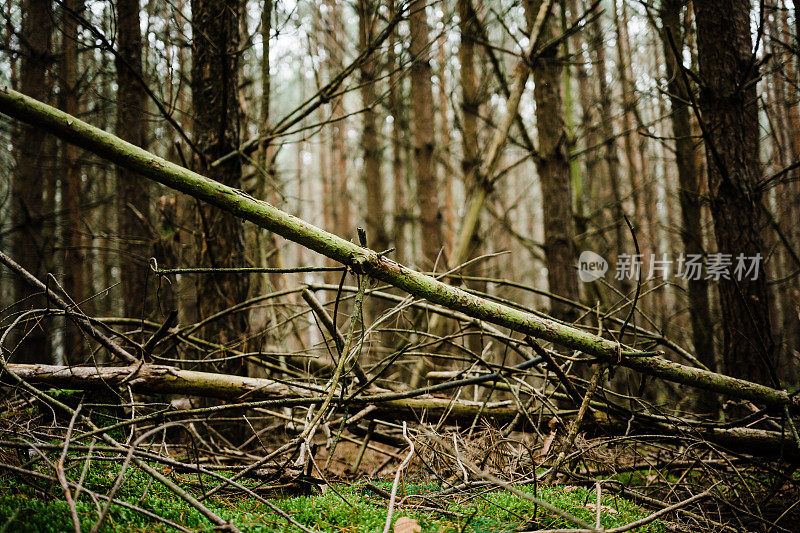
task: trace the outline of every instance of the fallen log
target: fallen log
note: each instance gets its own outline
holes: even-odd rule
[[[92,367],[19,364],[6,364],[7,370],[30,384],[57,389],[106,390],[110,388],[129,388],[133,393],[192,395],[239,402],[280,401],[286,406],[321,404],[326,397],[310,389],[265,378],[255,378],[178,369],[170,366],[145,364],[120,367]],[[751,455],[796,460],[800,459],[800,453],[790,435],[779,432],[748,428],[695,428],[689,424],[650,423],[639,418],[637,423],[631,426],[628,418],[598,412],[586,420],[585,429],[589,434],[611,436],[633,431],[648,438],[704,440],[737,452]],[[419,421],[424,420],[471,424],[477,416],[493,424],[504,424],[513,420],[519,411],[511,402],[477,402],[435,397],[397,398],[378,390],[379,394],[358,395],[349,402],[351,408],[360,409],[369,405],[375,405],[368,417],[384,419]],[[575,411],[560,411],[558,416],[565,417]],[[653,437],[653,430],[658,431],[663,437]],[[245,403],[237,403],[242,409],[249,406]],[[544,417],[542,430],[550,418]],[[11,382],[6,376],[2,382]]]
[[[30,384],[58,389],[95,390],[122,389],[129,388],[132,392],[140,394],[168,394],[201,396],[243,403],[276,400],[287,406],[321,404],[325,398],[323,394],[300,385],[293,385],[265,378],[258,378],[185,370],[170,366],[149,364],[114,367],[63,366],[31,364],[6,364],[8,370]],[[374,404],[377,409],[371,414],[376,417],[400,418],[417,421],[424,416],[434,419],[447,415],[448,420],[470,422],[479,415],[502,424],[512,420],[518,410],[508,402],[485,403],[434,397],[396,398],[394,393],[373,389],[377,394],[358,396],[348,402],[358,408]],[[11,382],[6,377],[3,382]]]
[[[800,399],[786,392],[762,385],[675,363],[651,353],[630,349],[616,342],[544,317],[477,296],[392,261],[383,254],[357,245],[287,213],[269,204],[161,158],[53,107],[4,86],[0,90],[0,112],[29,124],[40,128],[122,167],[215,206],[348,266],[358,273],[367,275],[401,289],[415,296],[478,319],[594,356],[608,363],[622,365],[648,375],[742,399],[758,402],[774,408],[787,407],[796,412],[800,410]]]

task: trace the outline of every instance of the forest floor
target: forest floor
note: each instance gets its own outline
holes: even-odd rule
[[[629,531],[796,531],[789,524],[800,522],[800,475],[795,466],[737,456],[710,457],[698,448],[611,438],[577,439],[573,448],[580,451],[580,460],[551,485],[528,485],[526,479],[548,477],[541,457],[513,465],[498,450],[496,430],[486,429],[458,441],[456,456],[480,464],[483,472],[492,472],[508,482],[489,482],[477,474],[464,484],[465,467],[450,460],[446,449],[418,434],[416,460],[406,468],[396,466],[406,455],[379,441],[359,460],[359,445],[342,441],[328,449],[322,439],[303,469],[287,459],[238,479],[239,487],[227,487],[204,499],[205,493],[255,459],[257,450],[206,455],[177,431],[133,448],[160,459],[146,463],[187,494],[199,500],[215,515],[243,532],[302,531],[349,533],[383,531],[395,472],[401,470],[393,515],[393,533],[449,532],[517,532],[576,528],[577,524],[526,498],[532,496],[587,524],[596,525],[596,482],[601,482],[600,526],[605,529],[622,528],[678,502],[693,503]],[[140,466],[130,463],[123,472],[124,449],[61,435],[68,421],[22,403],[0,415],[0,433],[13,436],[12,440],[0,439],[0,533],[31,532],[72,532],[77,530],[63,487],[68,484],[80,531],[93,531],[109,497],[115,499],[97,531],[110,532],[218,531],[206,516]],[[104,404],[94,404],[90,419],[120,442],[130,442],[129,434],[107,425],[118,420],[120,413]],[[263,432],[259,446],[272,450],[287,439],[285,429]],[[514,434],[515,442],[524,443],[526,436]],[[504,484],[510,482],[517,494],[507,491]],[[70,394],[59,393],[57,397],[72,401]],[[407,527],[395,526],[401,518]]]
[[[406,479],[399,484],[393,522],[403,517],[413,520],[407,532],[422,531],[460,532],[517,531],[574,527],[569,522],[527,500],[500,489],[465,491],[445,497],[430,497],[443,488]],[[360,482],[335,484],[313,494],[302,495],[263,493],[272,503],[311,530],[325,532],[382,532],[387,514],[387,500],[382,492],[391,490],[391,481],[370,483]],[[0,532],[75,532],[69,506],[58,483],[39,479],[20,479],[14,475],[4,475],[0,480]],[[130,469],[115,498],[157,514],[192,531],[212,531],[213,527],[199,512],[140,470]],[[243,532],[301,531],[277,513],[245,494],[221,493],[203,501],[206,505],[224,519],[230,520]],[[539,487],[536,496],[593,525],[596,514],[594,490],[575,486]],[[110,532],[173,531],[177,530],[135,510],[112,505],[100,530]],[[607,492],[602,494],[601,521],[605,528],[623,526],[646,516],[649,512],[624,499]],[[96,463],[83,477],[83,485],[94,494],[110,494],[120,468],[119,464],[106,464],[100,467]],[[90,531],[104,505],[85,491],[77,497],[75,506],[83,531]],[[214,482],[194,475],[163,471],[197,497]],[[65,469],[68,480],[77,481],[82,477],[81,461]],[[664,522],[654,521],[634,531],[653,532],[665,531]],[[525,493],[534,494],[534,487],[520,487]],[[256,484],[247,483],[257,492]]]

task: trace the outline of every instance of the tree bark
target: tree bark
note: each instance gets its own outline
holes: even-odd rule
[[[784,52],[787,93],[785,112],[788,118],[789,127],[787,132],[793,158],[795,162],[800,156],[800,98],[797,88],[798,78],[797,73],[800,66],[800,54],[793,54]],[[796,277],[789,285],[786,290],[791,296],[789,300],[789,309],[784,311],[784,333],[788,338],[787,353],[792,353],[796,350],[800,350],[800,281]],[[786,224],[790,241],[796,244],[800,239],[800,171],[796,170],[792,174],[795,180],[787,185],[785,190],[789,192],[782,197],[787,212]],[[797,47],[800,42],[797,34],[792,31],[800,27],[800,21],[796,20],[798,13],[796,7],[793,13],[797,26],[791,29],[788,22],[788,10],[785,10],[782,18],[784,34],[791,37],[792,44]]]
[[[601,152],[598,148],[600,141],[600,126],[598,114],[595,108],[597,95],[597,85],[590,78],[586,68],[593,63],[589,51],[584,49],[583,43],[588,40],[585,33],[572,36],[573,62],[578,89],[578,97],[581,109],[580,129],[583,133],[582,148],[585,170],[581,179],[581,189],[574,191],[576,199],[576,245],[581,250],[601,251],[599,243],[594,239],[586,239],[591,221],[596,227],[604,227],[602,213],[598,216],[599,220],[590,220],[588,214],[596,210],[595,200],[600,203],[601,168],[602,164]],[[569,7],[572,24],[576,23],[584,3],[577,0],[569,0]],[[601,305],[605,306],[605,294],[597,282],[589,284],[590,291],[599,299]],[[573,160],[577,162],[577,157],[573,156]]]
[[[455,216],[456,212],[453,193],[453,170],[450,163],[451,145],[451,126],[449,116],[448,77],[447,66],[448,61],[446,32],[441,32],[437,38],[437,52],[436,56],[437,68],[437,92],[439,123],[439,153],[437,169],[440,173],[438,180],[442,190],[443,202],[441,207],[442,213],[442,236],[445,253],[449,255],[454,246]],[[447,22],[443,17],[441,23],[446,26]]]
[[[270,44],[272,28],[272,18],[275,7],[274,0],[263,0],[260,20],[261,52],[260,71],[261,93],[259,100],[259,110],[258,129],[259,139],[256,163],[256,197],[280,205],[283,200],[282,184],[277,175],[274,160],[276,156],[276,150],[270,138],[271,130],[271,101]],[[277,235],[255,227],[253,233],[247,233],[253,241],[256,248],[253,260],[258,267],[284,268],[284,255]],[[256,293],[271,287],[275,290],[283,289],[284,279],[280,274],[264,274],[258,275],[250,291]],[[254,310],[251,326],[260,328],[264,323],[265,313],[261,310]],[[298,182],[298,191],[302,188]]]
[[[12,176],[13,203],[11,216],[13,223],[21,229],[13,238],[13,249],[16,260],[38,278],[43,279],[49,270],[50,257],[53,252],[52,229],[46,231],[44,221],[44,195],[52,178],[44,167],[43,162],[48,154],[45,131],[21,123],[14,136],[14,154],[16,162],[16,171]],[[52,60],[51,42],[53,27],[52,3],[48,0],[26,0],[23,4],[22,32],[27,39],[20,67],[20,90],[41,101],[49,101],[52,87],[52,77],[46,75]],[[26,339],[17,350],[16,362],[51,362],[51,344],[44,326],[38,324],[25,328]],[[23,302],[31,292],[24,281],[14,278],[13,302]],[[35,298],[24,301],[25,307],[47,308],[44,298]]]
[[[474,44],[478,34],[478,27],[480,23],[472,7],[470,0],[458,0],[458,7],[460,38],[459,53],[461,97],[462,116],[461,114],[462,158],[461,166],[466,189],[471,190],[479,186],[475,178],[478,174],[480,165],[478,150],[479,145],[478,124],[478,113],[481,100],[475,71]]]
[[[403,157],[404,150],[403,137],[408,128],[406,114],[402,104],[402,77],[397,73],[401,65],[395,52],[396,38],[396,29],[393,29],[389,42],[387,57],[388,70],[390,70],[388,94],[389,107],[392,118],[391,131],[391,158],[393,201],[393,225],[392,229],[393,243],[396,249],[394,257],[401,263],[407,262],[406,230],[408,225],[408,212],[406,175]],[[390,18],[394,18],[396,11],[395,0],[388,0]]]
[[[558,59],[559,49],[557,44],[543,49],[533,64],[534,94],[537,122],[539,149],[537,168],[541,184],[543,213],[545,262],[548,272],[549,292],[575,301],[579,300],[578,282],[575,269],[577,258],[575,252],[571,178],[566,144],[567,140],[561,91],[563,66]],[[558,318],[571,322],[577,318],[576,308],[557,300],[551,300],[551,314]],[[549,16],[542,29],[542,38],[546,43],[555,37],[558,18]],[[532,29],[534,18],[543,0],[526,0],[525,5],[528,24]]]
[[[772,152],[770,173],[780,172],[800,158],[800,153],[792,139],[798,134],[792,132],[798,121],[792,126],[792,114],[789,102],[794,96],[796,84],[791,54],[787,54],[785,42],[791,41],[788,29],[788,10],[780,8],[776,0],[765,1],[767,35],[781,35],[779,39],[770,39],[766,49],[770,54],[767,99],[765,107],[771,130]],[[797,269],[800,265],[797,259],[796,244],[800,235],[791,218],[796,208],[798,183],[794,182],[776,184],[768,190],[764,208],[775,213],[767,216],[768,223],[775,229],[766,235],[773,238],[765,243],[767,247],[775,246],[778,266],[771,269],[775,276],[782,278]],[[797,279],[789,279],[770,287],[772,298],[776,308],[776,327],[780,332],[776,354],[777,374],[779,379],[789,382],[797,382],[797,376],[794,362],[794,355],[797,349],[796,341],[800,326],[797,313],[798,295],[795,285]]]
[[[62,235],[64,251],[64,288],[72,300],[79,304],[83,304],[87,297],[85,268],[86,250],[81,212],[82,186],[82,173],[79,149],[73,145],[67,143],[62,146],[63,172],[61,189],[62,201]],[[62,11],[62,26],[61,107],[67,114],[74,116],[79,115],[78,36],[78,23],[72,13],[81,13],[83,9],[82,0],[67,0]],[[65,338],[65,353],[80,353],[81,334],[75,327],[67,322]],[[89,302],[81,306],[84,311],[88,311]]]
[[[239,0],[192,0],[191,5],[193,26],[191,83],[194,114],[195,141],[202,155],[196,163],[209,177],[227,185],[239,188],[241,179],[241,160],[233,156],[213,167],[210,163],[239,148],[239,109],[237,97],[238,83]],[[229,213],[223,213],[204,204],[197,208],[197,227],[199,235],[197,264],[212,267],[236,267],[245,265],[244,229],[241,221]],[[197,277],[197,294],[200,319],[247,299],[248,277],[236,274],[216,274]],[[221,344],[229,343],[246,333],[248,322],[246,313],[236,313],[223,322],[214,322],[206,328],[206,337]],[[246,367],[240,358],[224,366],[227,372],[237,374],[245,372]]]
[[[631,67],[631,55],[627,15],[625,0],[618,6],[618,0],[612,0],[615,29],[617,58],[616,65],[621,87],[622,107],[622,137],[633,206],[634,224],[639,228],[645,229],[648,224],[643,210],[643,191],[646,181],[644,174],[645,166],[640,153],[634,145],[634,129],[638,122],[638,112],[636,108],[635,84]],[[648,239],[642,238],[647,234],[647,230],[638,232],[638,239],[643,261],[649,260]]]
[[[420,216],[422,252],[421,268],[433,269],[442,248],[442,215],[439,204],[437,178],[433,159],[435,143],[434,136],[434,119],[429,44],[429,28],[426,10],[426,1],[414,0],[409,7],[410,41],[410,52],[412,57],[411,74],[412,107],[414,129],[413,133],[414,153],[417,182],[417,194]]]
[[[116,170],[117,186],[117,211],[120,264],[124,316],[146,316],[152,311],[146,283],[148,276],[148,261],[152,252],[150,244],[152,236],[149,229],[150,213],[150,185],[138,182],[133,172],[118,166]],[[142,43],[140,29],[139,0],[117,0],[118,51],[116,58],[117,84],[117,104],[116,131],[120,137],[138,146],[146,148],[145,114],[146,108],[146,94],[141,84],[142,68]]]
[[[389,239],[385,224],[385,219],[382,165],[382,149],[378,124],[376,83],[379,72],[378,63],[372,54],[361,65],[361,96],[364,109],[362,114],[363,124],[362,142],[364,153],[363,178],[366,187],[366,222],[369,242],[371,247],[378,250],[385,250],[389,248]],[[376,12],[376,3],[371,0],[358,0],[359,32],[359,47],[362,52],[368,50],[375,34],[374,28],[377,21]]]
[[[662,31],[668,91],[672,113],[671,120],[675,146],[675,160],[677,168],[682,227],[680,233],[686,255],[704,253],[702,226],[699,222],[702,218],[701,187],[702,174],[697,174],[693,168],[697,146],[692,133],[688,103],[690,99],[689,90],[684,81],[676,55],[683,53],[683,34],[680,18],[682,0],[663,0],[661,9]],[[713,338],[713,324],[710,312],[707,279],[688,279],[689,308],[694,350],[699,360],[711,370],[717,368]],[[675,47],[673,51],[671,41]]]
[[[348,122],[344,94],[331,94],[328,131],[330,138],[330,173],[331,193],[330,200],[334,226],[331,226],[337,234],[344,237],[352,236],[356,231],[352,223],[352,198],[350,191],[348,141]],[[329,82],[339,75],[344,69],[344,45],[341,38],[344,34],[344,23],[342,13],[342,3],[335,0],[325,0],[324,4],[327,8],[322,17],[325,49],[327,53],[325,64]]]
[[[479,188],[483,186],[479,181],[480,165],[479,149],[481,145],[481,137],[478,126],[479,118],[479,110],[482,103],[482,93],[479,89],[476,71],[476,56],[475,43],[479,41],[481,22],[470,0],[458,0],[457,5],[459,21],[460,42],[458,52],[461,95],[461,149],[462,153],[461,166],[462,178],[467,198],[474,198]],[[483,253],[483,239],[479,215],[472,234],[465,258],[456,257],[455,222],[449,222],[448,256],[453,267],[459,263],[479,256]],[[480,335],[473,334],[467,337],[467,345],[473,353],[483,353],[485,339]],[[485,265],[478,263],[468,266],[461,271],[465,274],[479,276],[485,273]],[[464,283],[471,289],[485,293],[487,286],[486,281],[473,281]],[[456,216],[451,209],[445,208],[445,221]],[[445,188],[446,202],[453,200],[449,186]],[[442,99],[442,105],[446,104],[446,99]]]
[[[704,126],[710,202],[719,253],[732,254],[733,262],[741,254],[747,258],[761,257],[761,268],[755,280],[745,276],[740,281],[733,275],[719,281],[719,288],[724,338],[723,353],[724,371],[730,375],[750,379],[760,383],[773,383],[775,349],[766,279],[763,262],[766,257],[762,235],[761,193],[757,184],[762,174],[759,153],[758,99],[756,85],[759,75],[752,49],[749,3],[739,0],[727,0],[716,2],[695,2],[694,6],[697,29],[698,60],[702,85],[700,104]]]
[[[464,185],[468,198],[474,198],[480,194],[480,189],[485,186],[480,178],[481,164],[479,149],[481,145],[481,137],[478,126],[479,120],[479,110],[483,102],[483,92],[479,90],[476,68],[475,44],[480,38],[482,26],[471,0],[458,0],[459,26],[461,40],[458,53],[461,77],[460,82],[462,94],[462,159],[461,166]],[[454,266],[480,255],[483,248],[480,214],[477,214],[468,244],[462,251],[457,242],[453,242],[450,251],[450,262]],[[476,290],[485,291],[486,282],[472,282],[467,285]],[[465,268],[464,273],[479,275],[482,265]],[[489,180],[493,176],[484,176]]]
[[[624,230],[624,212],[623,199],[619,177],[619,171],[620,163],[611,106],[611,90],[608,86],[604,37],[602,27],[602,21],[599,16],[589,24],[589,49],[593,57],[599,97],[598,108],[600,120],[600,129],[605,142],[604,158],[606,162],[609,183],[611,188],[611,215],[617,254],[627,252]],[[621,282],[622,291],[626,293],[630,291],[632,283],[625,277]],[[609,258],[610,262],[616,263],[616,258]]]

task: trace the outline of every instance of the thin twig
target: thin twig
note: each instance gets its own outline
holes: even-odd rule
[[[75,533],[81,533],[80,520],[78,516],[76,506],[66,479],[64,468],[64,462],[66,458],[71,437],[75,422],[83,405],[79,403],[70,420],[61,454],[56,465],[56,471],[58,480],[61,486],[67,503],[69,508],[74,527]]]
[[[403,423],[403,437],[408,443],[410,447],[409,453],[397,469],[390,494],[387,516],[384,528],[382,533],[389,533],[391,526],[392,517],[394,509],[396,496],[400,478],[403,470],[407,467],[414,455],[415,451],[414,442],[408,437],[407,426],[405,420]]]
[[[708,496],[713,488],[713,487],[705,491],[692,497],[660,510],[646,517],[623,526],[609,529],[605,533],[622,533],[640,527],[657,519],[673,511],[680,509]]]

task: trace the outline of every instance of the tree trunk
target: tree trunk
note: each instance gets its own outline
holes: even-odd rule
[[[130,171],[117,166],[117,206],[120,264],[124,266],[121,270],[121,278],[124,315],[130,317],[147,316],[152,310],[147,297],[149,292],[146,283],[148,276],[148,261],[151,254],[149,223],[150,219],[150,202],[149,185],[138,182]],[[146,147],[145,121],[146,95],[141,83],[142,67],[142,45],[139,14],[139,0],[117,0],[118,53],[116,63],[118,89],[117,102],[116,131],[120,137],[138,146]]]
[[[564,112],[561,93],[563,66],[558,59],[559,49],[557,45],[543,49],[533,64],[534,94],[538,130],[539,156],[537,166],[542,192],[545,260],[548,271],[549,292],[575,301],[579,300],[578,284],[575,269],[577,258],[575,252],[570,169],[566,147],[567,137],[564,120]],[[577,318],[575,308],[556,300],[551,300],[551,312],[556,318],[572,321]],[[543,41],[547,42],[555,36],[558,18],[550,16],[542,30]],[[525,4],[529,27],[533,26],[533,18],[538,11],[541,0],[527,0]]]
[[[292,387],[280,381],[194,371],[161,365],[102,367],[11,364],[2,378],[9,383],[21,379],[36,386],[57,389],[74,389],[88,391],[129,390],[142,395],[174,394],[181,397],[192,396],[236,401],[246,397],[249,402],[269,401],[289,406],[319,405],[325,402],[325,396]],[[725,449],[751,455],[797,461],[798,452],[792,437],[784,432],[740,427],[730,428],[708,427],[698,433],[696,426],[678,421],[669,424],[638,417],[635,421],[621,416],[599,401],[592,401],[591,408],[597,413],[586,417],[581,428],[589,437],[615,435],[624,431],[628,436],[657,434],[685,436],[689,431]],[[529,410],[527,416],[521,417],[517,406],[438,397],[429,395],[406,397],[402,395],[373,390],[347,401],[352,413],[370,406],[372,416],[395,421],[406,420],[417,423],[423,415],[444,423],[470,425],[479,418],[494,426],[521,419],[526,421],[514,426],[518,431],[532,431],[531,423],[537,424],[536,431],[553,431],[552,421],[536,415],[538,405]],[[169,410],[158,414],[165,420],[187,416],[185,411]],[[365,429],[352,424],[348,429],[359,436]],[[28,443],[21,441],[3,446],[31,447]],[[62,445],[41,444],[42,448],[61,449]],[[565,418],[574,413],[562,411],[553,413]],[[498,380],[496,375],[487,377],[485,384]],[[136,380],[130,380],[131,373],[136,373]],[[402,446],[397,441],[391,445]],[[287,469],[280,468],[285,475]]]
[[[463,179],[468,198],[474,196],[483,185],[478,181],[481,163],[479,154],[480,138],[478,126],[479,116],[479,109],[482,103],[475,68],[475,43],[479,37],[481,24],[470,0],[459,0],[458,4],[461,39],[459,48],[460,80],[462,95],[462,159],[461,166]],[[480,216],[478,216],[465,257],[459,257],[454,243],[450,259],[453,267],[480,254],[482,246],[482,240],[480,224]],[[485,282],[468,284],[470,287],[479,290],[485,290]],[[464,273],[479,275],[479,270],[467,268]]]
[[[395,53],[396,33],[395,29],[389,39],[387,58],[387,68],[390,72],[388,96],[389,107],[392,118],[391,131],[391,143],[392,151],[391,160],[393,195],[393,243],[396,250],[394,255],[399,263],[403,263],[407,261],[406,231],[408,220],[407,188],[405,168],[403,158],[403,136],[408,127],[402,103],[402,77],[396,72],[400,65]],[[396,11],[395,0],[388,0],[390,18],[394,18]]]
[[[474,177],[478,174],[480,164],[478,150],[478,112],[481,101],[476,76],[474,54],[474,44],[478,34],[479,21],[476,13],[472,10],[471,0],[458,0],[458,7],[460,36],[459,55],[462,117],[461,115],[462,155],[461,169],[465,180],[465,188],[469,190],[478,186]]]
[[[261,51],[260,72],[261,92],[259,110],[258,131],[260,139],[256,162],[256,194],[258,198],[280,205],[283,198],[281,182],[278,178],[274,164],[275,150],[270,138],[271,77],[270,72],[270,44],[274,6],[274,0],[264,0],[261,13]],[[254,260],[259,267],[284,268],[284,258],[277,235],[256,228],[252,235],[256,248]],[[275,290],[283,289],[284,277],[279,274],[261,274],[252,288],[253,292],[262,291],[271,286]],[[256,315],[262,315],[261,321],[263,326],[263,313],[257,310]]]
[[[64,288],[74,302],[81,304],[87,297],[85,272],[86,250],[81,210],[82,168],[79,160],[80,154],[78,148],[65,142],[62,146],[63,170],[61,193],[62,197],[62,236],[64,251]],[[62,36],[61,107],[67,113],[74,116],[79,115],[78,74],[78,24],[76,18],[70,13],[81,13],[83,9],[82,0],[67,0],[62,15]],[[81,354],[81,333],[67,320],[65,340],[65,354]],[[91,313],[85,306],[81,306],[83,311]]]
[[[261,85],[260,112],[258,128],[260,139],[257,163],[260,167],[258,190],[262,199],[266,197],[265,194],[269,185],[268,181],[272,176],[272,167],[270,157],[270,140],[268,139],[269,131],[271,95],[270,50],[271,27],[273,7],[273,0],[264,0],[262,8],[260,33],[262,42],[261,47],[260,77]]]
[[[800,54],[792,54],[784,53],[787,91],[786,106],[785,112],[788,118],[789,127],[787,132],[793,160],[800,158],[800,108],[798,104],[799,99],[797,87],[797,69],[800,64]],[[784,312],[784,333],[788,338],[787,353],[792,353],[796,350],[800,350],[800,281],[796,278],[788,284],[786,290],[791,296],[789,304],[790,308]],[[786,224],[790,241],[796,244],[800,239],[800,171],[795,170],[791,175],[796,179],[786,185],[787,194],[782,196],[787,211]],[[788,9],[783,14],[784,35],[793,36],[790,40],[796,48],[800,40],[788,23]],[[798,9],[794,9],[795,23],[800,24],[796,19]]]
[[[566,137],[565,148],[569,163],[572,188],[574,211],[573,215],[576,220],[583,220],[585,215],[583,179],[581,172],[580,163],[577,158],[569,157],[575,147],[575,136],[574,97],[572,79],[572,69],[580,70],[582,66],[579,62],[572,61],[570,47],[571,41],[577,43],[576,50],[580,49],[580,36],[576,34],[569,39],[564,39],[561,48],[561,52],[568,60],[562,65],[564,94],[564,117]],[[569,27],[568,0],[561,0],[559,4],[560,12],[560,33],[566,33]],[[576,18],[578,14],[571,12],[572,18]]]
[[[791,42],[791,36],[788,30],[788,11],[780,8],[776,0],[766,2],[768,34],[782,36],[778,39],[771,39],[767,49],[771,55],[769,80],[771,88],[767,116],[776,120],[772,128],[773,155],[772,162],[775,168],[770,173],[779,172],[798,159],[800,155],[792,139],[798,134],[793,132],[792,111],[789,103],[794,97],[796,82],[791,54],[786,52],[785,42]],[[768,191],[774,198],[769,209],[775,213],[772,223],[776,232],[771,233],[780,263],[779,267],[773,269],[773,276],[783,278],[798,268],[797,253],[798,233],[792,219],[797,198],[797,182],[777,184]],[[796,341],[800,324],[798,320],[797,305],[796,279],[786,279],[770,287],[773,301],[780,304],[780,310],[776,317],[776,327],[780,328],[779,345],[777,355],[778,377],[787,382],[795,382],[797,376],[793,360],[797,347]]]
[[[192,78],[191,83],[194,114],[195,141],[203,157],[196,163],[211,178],[236,188],[241,184],[241,160],[237,157],[232,157],[215,166],[209,164],[239,148],[239,111],[237,97],[238,81],[239,28],[238,23],[240,3],[236,0],[215,1],[209,0],[192,0],[191,4],[194,35],[192,42]],[[197,210],[197,229],[200,235],[197,264],[212,267],[234,267],[245,266],[244,232],[242,222],[230,214],[202,205]],[[239,274],[217,274],[197,277],[197,295],[200,318],[204,318],[246,299],[249,285],[247,276]],[[205,338],[220,343],[228,343],[244,335],[247,329],[247,314],[235,313],[222,321],[210,323],[205,329]],[[241,358],[224,366],[227,372],[241,374],[247,370]]]
[[[696,173],[693,167],[697,148],[692,133],[688,103],[690,96],[676,57],[683,54],[683,35],[680,17],[682,0],[663,0],[661,9],[662,31],[668,91],[672,113],[671,117],[672,129],[675,140],[675,159],[678,177],[679,199],[681,214],[681,238],[686,256],[704,253],[702,226],[699,222],[702,218],[701,187],[702,174]],[[699,360],[710,369],[716,369],[716,361],[713,338],[713,325],[709,306],[708,283],[704,278],[696,279],[690,278],[688,282],[689,309],[694,350]],[[707,408],[712,406],[708,403],[714,399],[708,397],[704,403]],[[673,50],[669,35],[675,46]]]
[[[598,104],[602,137],[605,141],[605,158],[608,175],[608,181],[611,187],[611,211],[612,223],[615,233],[616,254],[627,252],[634,253],[626,249],[626,241],[624,231],[624,213],[622,192],[619,180],[619,157],[612,116],[610,92],[607,77],[605,47],[601,17],[598,17],[589,24],[589,48],[594,61],[595,76],[597,80],[599,100]],[[620,284],[624,293],[630,292],[631,287],[631,281],[624,277]],[[616,257],[609,257],[609,263],[616,263]]]
[[[704,254],[702,227],[700,223],[702,207],[701,200],[702,189],[701,174],[697,174],[693,166],[696,148],[691,129],[688,89],[678,68],[678,64],[667,36],[671,34],[679,55],[683,53],[683,40],[680,20],[681,0],[665,0],[662,5],[663,40],[666,63],[667,83],[672,111],[672,127],[675,140],[675,154],[679,183],[679,196],[682,223],[681,236],[686,254]],[[712,370],[715,366],[713,339],[713,325],[710,316],[708,298],[708,284],[705,279],[689,280],[688,287],[694,346],[699,359]]]
[[[697,29],[698,60],[703,87],[700,102],[704,124],[710,202],[719,253],[731,254],[735,265],[739,255],[749,259],[761,257],[761,265],[756,280],[744,275],[740,281],[732,272],[729,280],[721,279],[719,285],[724,337],[723,360],[725,373],[763,383],[771,382],[774,376],[774,344],[769,308],[769,299],[763,261],[766,256],[761,233],[761,193],[758,187],[761,171],[759,156],[758,98],[756,90],[758,71],[752,52],[749,3],[738,0],[695,2],[694,6]]]
[[[456,213],[453,194],[453,174],[450,162],[451,144],[451,126],[449,116],[449,101],[447,89],[448,84],[447,77],[447,66],[448,56],[446,52],[447,41],[445,32],[441,32],[437,39],[437,53],[436,57],[438,82],[437,84],[440,140],[438,169],[440,173],[439,180],[443,198],[442,211],[442,235],[444,250],[449,255],[453,248],[455,239],[454,233],[456,222]],[[448,24],[443,15],[442,25]]]
[[[587,71],[587,66],[592,64],[591,58],[584,46],[585,35],[577,34],[572,37],[574,53],[573,66],[577,83],[581,111],[580,128],[583,132],[583,148],[585,163],[585,172],[581,181],[582,198],[575,190],[576,202],[585,201],[582,210],[580,204],[576,203],[576,244],[583,250],[600,251],[601,245],[594,239],[587,239],[590,221],[596,227],[604,227],[602,212],[598,216],[599,220],[591,221],[588,214],[594,212],[601,203],[599,199],[602,158],[598,146],[600,142],[598,113],[595,108],[596,102],[596,84],[593,84]],[[583,1],[571,0],[569,6],[572,23],[576,23],[582,12]],[[603,303],[605,296],[598,283],[590,283],[592,293]]]
[[[43,280],[48,271],[53,242],[45,236],[52,235],[52,230],[46,231],[42,216],[48,213],[44,209],[44,193],[48,186],[51,177],[42,165],[47,155],[48,140],[43,130],[24,124],[20,124],[14,137],[14,154],[16,162],[16,171],[12,176],[13,201],[11,219],[20,229],[14,237],[13,244],[15,259],[25,268],[38,278]],[[26,46],[21,58],[19,87],[22,92],[42,101],[49,101],[52,85],[52,77],[45,74],[52,61],[51,50],[51,39],[53,27],[52,3],[48,0],[26,0],[23,4],[22,32],[26,39]],[[50,362],[51,346],[45,327],[38,325],[24,328],[27,335],[24,342],[17,350],[18,355],[15,360],[21,362]],[[14,277],[14,302],[21,302],[31,293],[24,281]],[[25,307],[46,308],[46,303],[42,298],[25,300]]]
[[[457,4],[459,20],[460,42],[458,53],[460,70],[461,104],[462,111],[461,118],[462,156],[461,164],[462,178],[468,198],[475,194],[477,188],[482,186],[477,180],[480,170],[479,148],[481,141],[478,127],[479,109],[482,103],[476,73],[475,46],[480,34],[481,23],[470,0],[458,0]],[[475,226],[465,260],[479,256],[482,252],[482,234],[479,217]],[[480,335],[472,334],[467,337],[467,345],[473,353],[482,353],[484,347],[484,340]],[[467,266],[463,271],[467,275],[480,276],[485,273],[485,265],[479,263]],[[469,281],[465,283],[471,289],[481,292],[486,292],[487,285],[486,281]],[[452,256],[455,244],[451,237],[450,252],[451,267],[458,266],[452,262],[462,260]],[[449,210],[445,209],[446,219]]]
[[[370,246],[378,250],[385,250],[389,248],[389,240],[385,224],[383,177],[381,168],[382,158],[382,149],[378,124],[376,83],[379,72],[378,63],[372,54],[361,64],[361,96],[364,110],[362,114],[363,124],[363,133],[362,142],[364,153],[363,178],[366,188],[366,224]],[[374,29],[377,21],[376,10],[376,3],[371,0],[358,0],[359,32],[359,47],[362,52],[367,51],[375,34]]]
[[[628,166],[627,171],[630,185],[634,211],[634,222],[638,229],[647,226],[644,214],[642,201],[644,176],[643,177],[644,166],[639,153],[634,145],[634,129],[637,122],[636,97],[634,93],[634,80],[631,69],[630,60],[631,54],[628,30],[627,15],[624,0],[620,9],[617,5],[618,0],[612,0],[615,29],[616,30],[617,72],[620,79],[622,102],[622,137],[626,160]],[[638,240],[643,261],[648,259],[648,243],[645,237],[647,231],[638,231]]]
[[[348,122],[344,94],[338,93],[330,99],[330,113],[326,120],[330,122],[327,129],[329,136],[331,195],[328,199],[331,203],[334,230],[339,236],[348,237],[354,236],[355,228],[352,223],[352,201],[348,172],[349,160],[347,136]],[[325,50],[327,54],[325,65],[329,82],[344,69],[344,56],[345,46],[341,39],[344,34],[344,24],[342,16],[342,3],[335,0],[325,0],[324,5],[326,9],[321,20]]]
[[[411,75],[412,105],[414,129],[413,137],[417,182],[417,194],[420,213],[422,252],[422,260],[420,266],[427,269],[433,269],[442,247],[441,214],[439,204],[437,179],[433,160],[434,144],[434,121],[431,70],[429,59],[429,29],[426,11],[426,1],[414,0],[409,7],[410,41],[410,51],[412,58]]]

